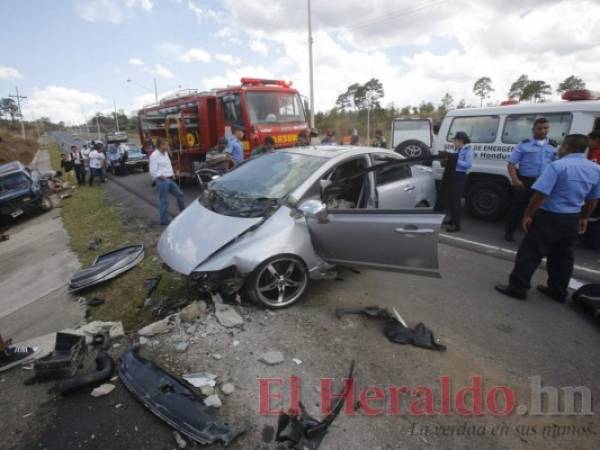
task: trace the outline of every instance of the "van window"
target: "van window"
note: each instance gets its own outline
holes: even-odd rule
[[[393,123],[393,127],[394,131],[419,131],[424,130],[429,132],[430,128],[430,124],[428,120],[395,120]]]
[[[458,117],[454,118],[449,129],[447,137],[447,141],[451,141],[457,132],[462,131],[467,133],[473,143],[490,143],[495,141],[498,128],[499,120],[499,116],[475,116],[471,117]]]
[[[569,131],[572,119],[572,113],[552,113],[550,114],[532,114],[510,115],[506,117],[502,138],[502,143],[512,144],[516,144],[531,137],[532,133],[533,124],[536,119],[540,117],[544,117],[550,121],[550,129],[548,137],[560,143]]]

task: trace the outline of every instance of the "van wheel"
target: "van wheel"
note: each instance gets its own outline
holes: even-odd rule
[[[400,154],[408,158],[412,158],[425,157],[431,155],[430,150],[424,143],[417,140],[409,140],[399,144],[394,150],[395,152]]]
[[[474,217],[485,220],[494,220],[499,218],[505,214],[509,206],[509,192],[506,186],[494,181],[476,181],[467,189],[466,200],[467,211]]]
[[[247,279],[245,288],[249,296],[256,304],[269,309],[281,309],[291,306],[300,300],[306,290],[309,278],[308,271],[303,261],[299,258],[293,255],[278,255],[267,260],[260,264]]]

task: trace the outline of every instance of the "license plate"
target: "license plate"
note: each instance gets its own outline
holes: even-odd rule
[[[18,209],[20,210],[17,210],[11,213],[11,217],[14,218],[15,218],[23,214],[23,210],[22,209]]]

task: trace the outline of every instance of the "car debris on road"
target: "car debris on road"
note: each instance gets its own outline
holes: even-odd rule
[[[445,351],[447,348],[434,338],[433,332],[426,327],[423,323],[418,323],[413,329],[409,328],[404,320],[395,309],[390,313],[387,309],[374,306],[360,308],[340,308],[336,309],[335,313],[338,319],[347,314],[360,314],[379,319],[385,320],[384,335],[392,342],[402,344],[410,344],[414,346],[439,351]]]

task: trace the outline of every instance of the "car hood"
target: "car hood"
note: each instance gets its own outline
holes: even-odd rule
[[[199,201],[196,200],[174,219],[161,235],[158,245],[158,252],[162,261],[176,271],[188,275],[199,265],[215,252],[247,230],[262,221],[262,217],[252,218],[244,218],[227,216],[218,214],[202,206]]]

